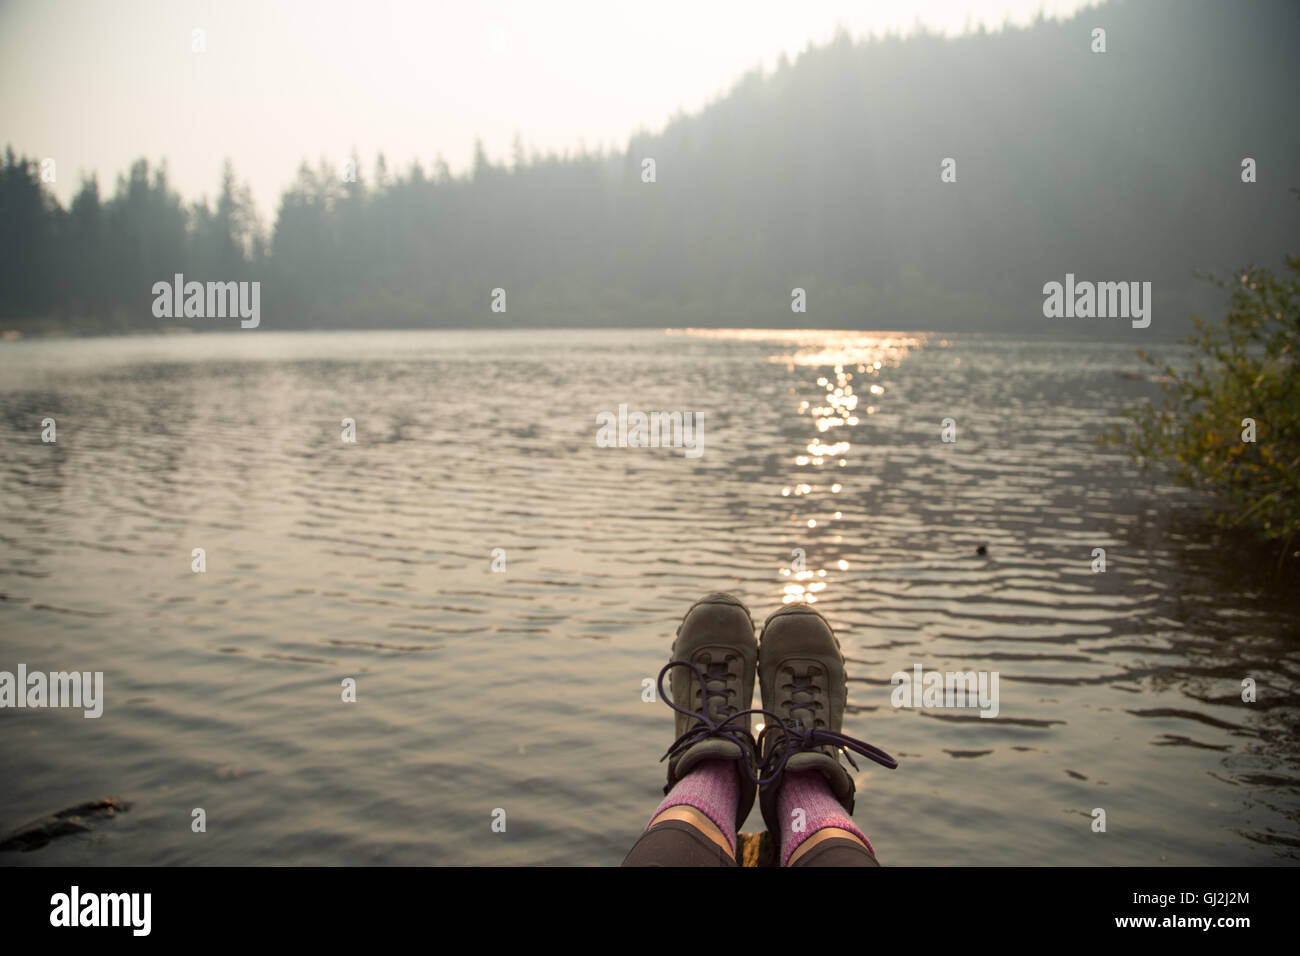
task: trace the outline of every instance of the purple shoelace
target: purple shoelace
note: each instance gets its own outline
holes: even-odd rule
[[[716,737],[734,742],[740,751],[745,774],[753,784],[763,786],[779,779],[789,758],[798,753],[824,746],[840,747],[854,769],[859,769],[847,751],[853,751],[889,769],[897,769],[898,763],[893,757],[873,745],[841,733],[804,725],[798,718],[786,721],[773,712],[760,708],[731,712],[722,721],[715,721],[710,714],[710,697],[727,696],[728,690],[710,690],[707,677],[690,661],[677,660],[668,662],[660,672],[657,683],[660,696],[673,710],[700,721],[675,740],[660,761],[666,760],[705,738]],[[695,675],[702,690],[702,711],[691,711],[677,705],[664,690],[663,679],[676,666],[688,666]],[[746,720],[744,726],[734,726],[732,721],[753,714],[763,714],[765,726],[759,737],[757,751]],[[768,733],[775,729],[781,730],[782,740],[777,743],[767,761],[760,762],[757,756]],[[765,775],[769,762],[776,757],[775,770]],[[714,681],[726,679],[730,674],[711,674]],[[730,709],[725,703],[722,710]]]

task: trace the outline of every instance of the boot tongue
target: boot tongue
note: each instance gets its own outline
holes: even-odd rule
[[[812,705],[816,697],[817,690],[812,675],[808,674],[801,675],[792,673],[790,716],[794,720],[798,722],[807,728],[815,728],[816,710]]]
[[[725,693],[727,681],[729,677],[729,667],[726,661],[715,662],[711,660],[705,669],[706,682],[709,686],[705,688],[706,691],[723,692],[707,698],[705,702],[711,717],[718,719],[725,717],[729,714],[730,710],[728,706],[729,696]]]

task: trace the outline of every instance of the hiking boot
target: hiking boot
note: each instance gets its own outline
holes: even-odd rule
[[[763,710],[779,717],[780,723],[766,725],[760,735],[764,781],[758,799],[767,828],[776,835],[782,831],[777,815],[777,795],[785,772],[817,771],[825,778],[833,795],[849,814],[853,813],[855,790],[853,778],[839,761],[839,752],[850,749],[892,769],[898,765],[893,758],[873,746],[840,733],[848,694],[844,659],[834,632],[821,614],[806,604],[794,603],[775,611],[764,623],[759,647],[759,675]]]
[[[748,714],[753,693],[758,648],[750,615],[745,605],[732,595],[716,592],[701,598],[688,610],[676,632],[671,661],[660,673],[659,687],[662,698],[664,672],[671,673],[671,706],[677,712],[675,722],[676,740],[665,756],[670,758],[665,795],[694,767],[703,761],[720,759],[736,761],[740,786],[736,825],[738,832],[755,800],[758,758]]]

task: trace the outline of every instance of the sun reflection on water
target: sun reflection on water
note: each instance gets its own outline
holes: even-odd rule
[[[784,603],[816,603],[827,587],[827,569],[806,569],[817,544],[839,545],[843,505],[830,496],[853,492],[850,484],[818,481],[818,469],[829,467],[845,468],[853,446],[853,430],[882,407],[878,403],[859,408],[859,394],[867,394],[880,403],[888,391],[878,380],[882,372],[897,366],[908,354],[927,345],[929,334],[822,330],[686,329],[668,333],[770,345],[775,348],[767,361],[785,365],[793,373],[811,373],[803,387],[818,394],[799,400],[792,412],[809,417],[816,434],[790,458],[795,471],[777,490],[782,497],[791,499],[792,563],[779,568]],[[836,573],[849,572],[851,562],[835,554],[825,558]]]

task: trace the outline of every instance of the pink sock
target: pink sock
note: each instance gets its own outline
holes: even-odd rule
[[[739,799],[739,780],[734,760],[704,760],[677,783],[652,815],[651,820],[670,807],[686,805],[696,808],[718,826],[727,839],[734,855],[736,848],[735,818]]]
[[[841,828],[860,837],[874,856],[874,851],[866,837],[855,825],[849,815],[834,797],[824,776],[815,772],[785,773],[778,799],[781,830],[781,866],[787,866],[793,853],[804,841],[818,831],[830,827]],[[801,825],[795,830],[796,823]]]

